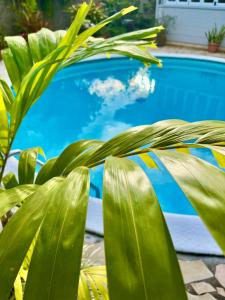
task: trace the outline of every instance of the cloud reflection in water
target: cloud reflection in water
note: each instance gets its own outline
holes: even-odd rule
[[[118,79],[109,76],[106,80],[95,79],[90,83],[88,85],[88,90],[91,95],[95,95],[101,99],[101,106],[98,112],[91,118],[91,122],[86,126],[82,128],[79,138],[84,138],[94,131],[99,133],[99,138],[105,140],[109,139],[113,136],[131,127],[131,124],[115,120],[115,115],[117,111],[124,108],[128,105],[132,105],[137,101],[147,101],[149,94],[154,93],[155,87],[155,80],[150,78],[150,72],[148,68],[140,68],[134,75],[133,77],[128,80],[127,84]]]

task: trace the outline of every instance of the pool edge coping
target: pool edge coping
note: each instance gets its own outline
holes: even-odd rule
[[[198,60],[206,60],[216,62],[225,63],[225,58],[216,57],[212,56],[202,55],[193,54],[179,53],[161,52],[160,53],[156,51],[150,51],[150,55],[151,54],[154,56],[159,57],[180,58],[184,58]],[[117,54],[113,54],[108,58],[103,54],[98,54],[98,55],[82,60],[82,62],[89,61],[105,59],[103,60],[109,60],[112,58],[125,58],[126,56],[121,55]]]

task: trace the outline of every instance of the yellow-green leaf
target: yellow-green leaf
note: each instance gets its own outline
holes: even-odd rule
[[[222,154],[218,152],[213,150],[212,152],[218,164],[221,168],[225,168],[225,155]]]
[[[157,164],[156,163],[148,153],[143,153],[138,155],[146,165],[147,167],[152,168],[158,168]]]
[[[14,283],[14,290],[15,296],[15,300],[23,300],[23,290],[21,278],[19,272]]]
[[[7,112],[4,101],[1,89],[0,92],[0,151],[4,153],[4,155],[7,151],[9,143],[8,120]]]
[[[176,255],[165,221],[152,186],[147,176],[141,168],[134,162],[125,158],[119,158],[111,157],[106,160],[104,179],[103,202],[105,249],[108,284],[109,294],[109,298],[112,300],[124,299],[122,300],[153,299],[172,300],[176,294],[176,299],[183,300],[187,299],[183,282]]]

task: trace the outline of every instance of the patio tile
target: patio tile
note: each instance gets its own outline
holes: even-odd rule
[[[208,293],[215,292],[216,290],[212,285],[206,282],[199,282],[191,284],[192,287],[197,294],[200,295]]]
[[[200,281],[214,277],[213,276],[213,274],[201,260],[198,260],[194,261],[179,261],[185,284],[191,283],[193,282]]]
[[[216,266],[216,271],[215,276],[219,283],[224,287],[225,287],[225,264],[221,264]]]
[[[225,265],[223,258],[207,257],[203,257],[199,261],[199,256],[179,254],[179,261],[188,293],[188,300],[214,300],[225,299],[225,289],[220,286],[218,281],[210,270],[211,268],[214,272],[217,266],[217,276],[223,276],[223,272]],[[83,256],[84,260],[86,258],[92,263],[96,265],[105,265],[104,242],[103,238],[96,236],[92,234],[86,234],[85,239],[85,244],[89,245],[85,252]]]
[[[208,293],[200,296],[196,296],[189,293],[187,293],[188,297],[188,300],[216,300],[216,298],[209,294]]]
[[[225,290],[223,288],[219,287],[216,288],[218,295],[224,296],[225,298]]]
[[[199,296],[196,296],[189,293],[187,293],[188,297],[188,300],[199,300]]]
[[[92,243],[86,242],[86,246],[87,244],[88,246],[83,253],[83,258],[88,260],[89,261],[94,265],[105,265],[105,260],[104,247],[104,243],[102,242]]]
[[[200,296],[199,295],[199,300],[216,300],[216,298],[211,295],[207,293],[207,294]]]

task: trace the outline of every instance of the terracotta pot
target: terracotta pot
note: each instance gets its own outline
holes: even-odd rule
[[[209,43],[208,46],[208,52],[214,53],[218,51],[220,45],[217,43]]]

